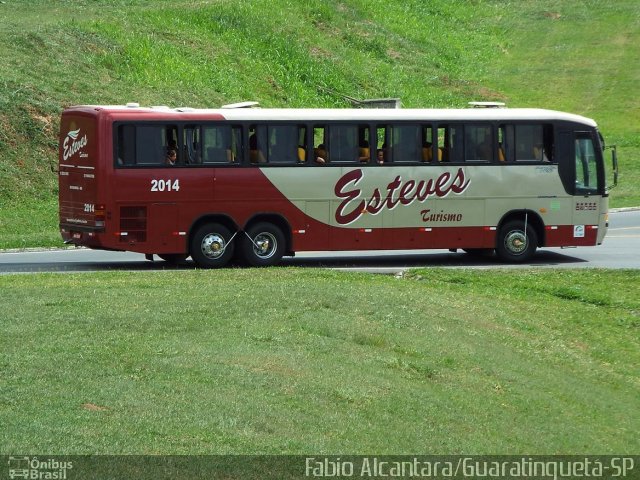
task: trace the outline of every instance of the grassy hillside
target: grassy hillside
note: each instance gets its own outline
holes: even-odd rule
[[[63,106],[81,103],[101,104],[137,101],[143,104],[206,107],[250,99],[267,106],[347,106],[335,91],[358,98],[401,97],[405,107],[464,107],[469,100],[506,100],[511,106],[536,106],[566,110],[591,116],[600,122],[605,137],[621,146],[622,185],[613,193],[613,206],[640,204],[640,168],[632,161],[640,151],[640,104],[634,88],[640,78],[640,28],[640,4],[633,0],[620,0],[614,3],[565,1],[464,2],[404,0],[361,0],[293,2],[286,0],[243,2],[178,0],[153,2],[114,0],[54,2],[39,0],[0,3],[0,49],[5,53],[0,69],[0,196],[0,247],[59,244],[56,222],[56,176],[50,172],[50,164],[56,160],[58,118]]]

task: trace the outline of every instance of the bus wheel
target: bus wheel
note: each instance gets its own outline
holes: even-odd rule
[[[234,245],[231,241],[232,237],[231,233],[225,226],[215,223],[203,225],[196,230],[191,239],[190,246],[190,253],[192,258],[197,265],[204,268],[218,268],[227,264],[229,260],[233,255]]]
[[[284,235],[280,229],[274,225],[269,223],[259,223],[247,230],[245,235],[241,238],[241,257],[248,265],[255,266],[270,266],[276,264],[283,257],[285,246],[285,239]]]
[[[159,257],[166,262],[172,265],[179,265],[185,261],[187,259],[188,255],[184,254],[158,254]]]
[[[524,222],[520,221],[512,221],[505,224],[500,230],[497,241],[496,252],[499,258],[504,261],[514,263],[520,263],[529,260],[535,253],[537,246],[537,235],[531,225],[526,225],[526,232]]]

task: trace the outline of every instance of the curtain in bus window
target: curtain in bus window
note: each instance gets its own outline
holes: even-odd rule
[[[242,127],[237,125],[232,126],[231,141],[231,152],[230,161],[235,162],[239,161],[242,157],[242,152],[244,147],[242,133]]]
[[[203,130],[202,140],[204,157],[204,163],[228,163],[232,161],[232,151],[231,126],[205,126]]]
[[[280,125],[268,127],[268,161],[278,163],[297,163],[299,158],[298,155],[298,127],[295,125]]]
[[[544,152],[543,125],[515,125],[515,140],[516,144],[515,157],[516,161],[548,161]]]
[[[332,162],[358,162],[359,155],[358,128],[356,125],[331,125],[329,128],[329,157]]]
[[[575,141],[576,189],[576,193],[594,193],[598,190],[597,167],[595,151],[591,138],[577,138]]]
[[[466,125],[464,128],[464,143],[465,161],[490,161],[493,156],[493,149],[492,130],[490,126],[486,126]]]
[[[393,162],[417,162],[422,160],[422,150],[423,146],[422,133],[422,128],[418,125],[405,125],[399,126],[397,125],[392,127],[391,136],[391,156]]]
[[[139,165],[160,165],[165,163],[168,142],[167,143],[165,126],[136,126],[136,163]]]
[[[117,161],[117,165],[125,165],[123,166],[135,165],[136,161],[136,129],[134,125],[120,125],[118,128]]]
[[[186,126],[184,130],[184,139],[185,161],[188,164],[200,164],[202,163],[200,126]]]

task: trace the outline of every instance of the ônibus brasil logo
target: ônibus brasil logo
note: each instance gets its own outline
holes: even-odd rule
[[[63,158],[65,161],[78,152],[87,145],[88,142],[86,134],[80,137],[80,129],[69,131],[66,136],[63,143]]]

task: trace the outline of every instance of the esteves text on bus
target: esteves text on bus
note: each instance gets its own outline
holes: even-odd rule
[[[462,249],[471,254],[494,252],[504,262],[522,262],[531,258],[538,247],[571,247],[601,245],[608,227],[608,190],[604,158],[605,143],[594,121],[581,116],[542,109],[492,108],[440,109],[205,109],[127,106],[73,106],[62,112],[59,155],[59,209],[61,234],[66,243],[97,249],[137,252],[177,263],[189,257],[200,267],[222,267],[234,258],[247,265],[266,266],[302,251],[430,249]],[[617,158],[612,146],[614,184],[617,180]]]

